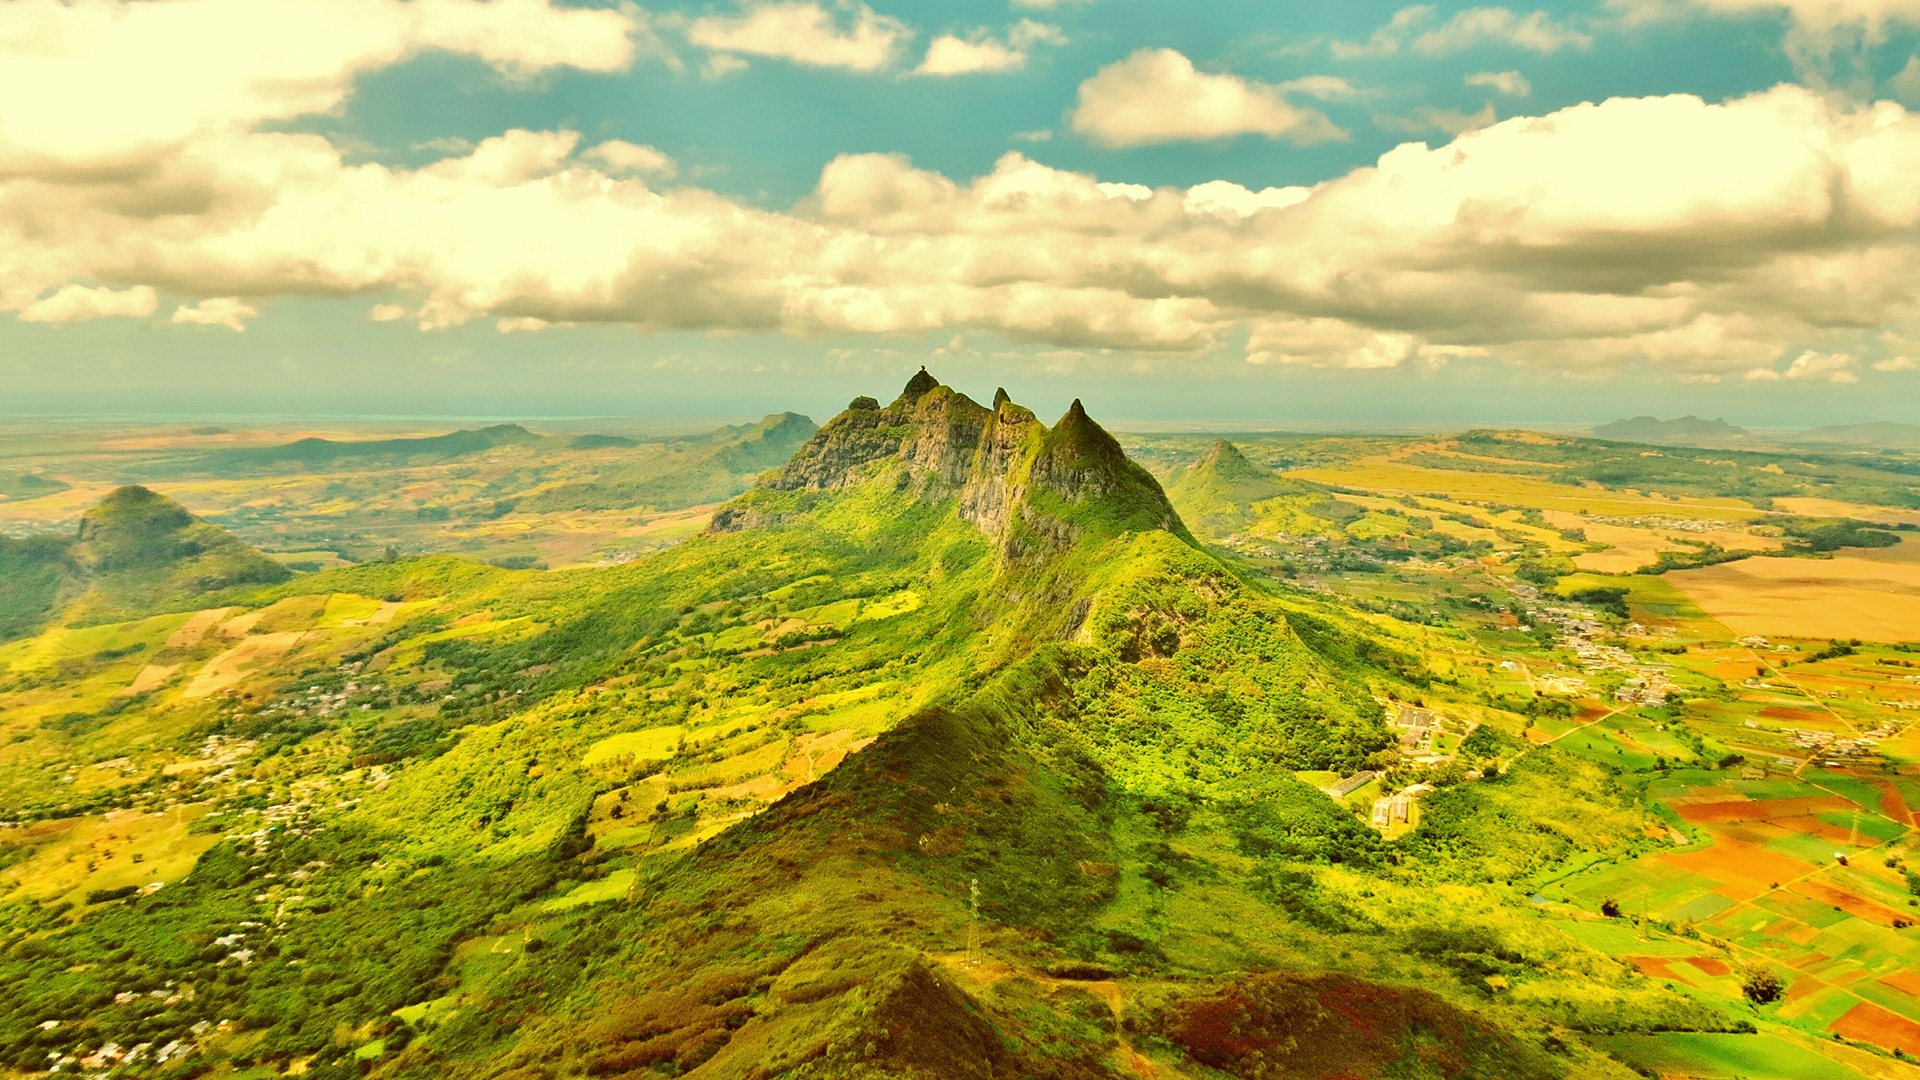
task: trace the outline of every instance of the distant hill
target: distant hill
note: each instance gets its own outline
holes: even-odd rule
[[[1594,437],[1611,441],[1684,444],[1715,443],[1742,440],[1751,435],[1747,430],[1727,423],[1724,419],[1707,420],[1690,415],[1667,420],[1644,415],[1628,419],[1618,420],[1592,429]]]
[[[29,499],[69,489],[70,485],[63,481],[34,474],[0,472],[0,497],[12,499]]]
[[[1871,422],[1857,424],[1820,427],[1799,433],[1792,440],[1797,443],[1820,443],[1891,449],[1920,449],[1920,425],[1889,422]]]
[[[395,439],[338,441],[315,437],[302,439],[279,446],[218,452],[218,457],[234,464],[264,463],[322,465],[345,459],[434,457],[451,458],[480,452],[504,445],[529,445],[541,443],[542,438],[515,424],[501,424],[479,429],[463,429],[445,435]]]
[[[588,482],[562,485],[520,500],[517,508],[538,512],[619,509],[646,507],[665,511],[721,501],[746,491],[760,473],[783,464],[819,430],[810,418],[797,413],[785,412],[767,416],[756,424],[730,426],[677,442],[666,460],[651,460]]]
[[[45,536],[0,541],[0,639],[33,631],[58,615],[75,624],[89,624],[192,607],[196,596],[240,585],[284,582],[292,573],[228,532],[195,517],[176,502],[138,485],[113,490],[83,516],[74,537]]]

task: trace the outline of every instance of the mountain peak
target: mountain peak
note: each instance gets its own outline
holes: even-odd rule
[[[1069,544],[1086,530],[1168,530],[1186,538],[1186,530],[1158,485],[1076,401],[1051,429],[999,389],[992,410],[941,384],[922,367],[895,402],[883,409],[866,407],[866,397],[819,429],[780,471],[762,480],[761,488],[722,508],[712,521],[714,531],[732,531],[785,517],[762,492],[826,492],[884,480],[898,490],[958,494],[958,513],[1004,547],[1009,558],[1018,550]],[[1029,496],[1047,492],[1049,511],[1039,511]]]
[[[896,403],[912,404],[928,393],[943,385],[923,367],[908,381]]]

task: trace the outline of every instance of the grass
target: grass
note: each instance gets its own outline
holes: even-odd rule
[[[1676,1032],[1653,1035],[1620,1035],[1599,1037],[1598,1042],[1630,1065],[1667,1074],[1685,1075],[1706,1080],[1856,1080],[1859,1074],[1840,1063],[1777,1036],[1762,1034],[1744,1035]]]
[[[587,905],[624,898],[637,882],[637,876],[634,870],[619,870],[599,880],[583,884],[563,895],[544,902],[540,907],[543,912],[560,912]]]

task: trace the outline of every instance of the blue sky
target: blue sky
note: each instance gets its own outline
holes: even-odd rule
[[[1045,410],[1077,397],[1114,419],[1390,423],[1600,422],[1621,414],[1696,412],[1769,428],[1888,418],[1920,423],[1920,351],[1905,344],[1920,288],[1904,162],[1920,162],[1920,121],[1892,102],[1920,94],[1911,3],[1862,0],[1858,22],[1828,19],[1814,0],[1666,0],[1533,6],[1065,1],[1053,3],[718,3],[673,7],[492,0],[127,0],[80,11],[53,0],[0,0],[0,18],[45,20],[38,52],[0,41],[0,89],[53,86],[41,116],[0,115],[0,282],[0,413],[744,416],[786,406],[825,416],[855,393],[884,392],[921,364],[983,398],[998,384]]]

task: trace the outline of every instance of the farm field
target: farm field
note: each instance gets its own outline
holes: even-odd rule
[[[1826,560],[1755,558],[1708,567],[1671,572],[1667,577],[1695,602],[1742,635],[1854,638],[1882,641],[1920,641],[1920,538],[1905,536],[1899,545],[1885,549],[1841,551]]]

